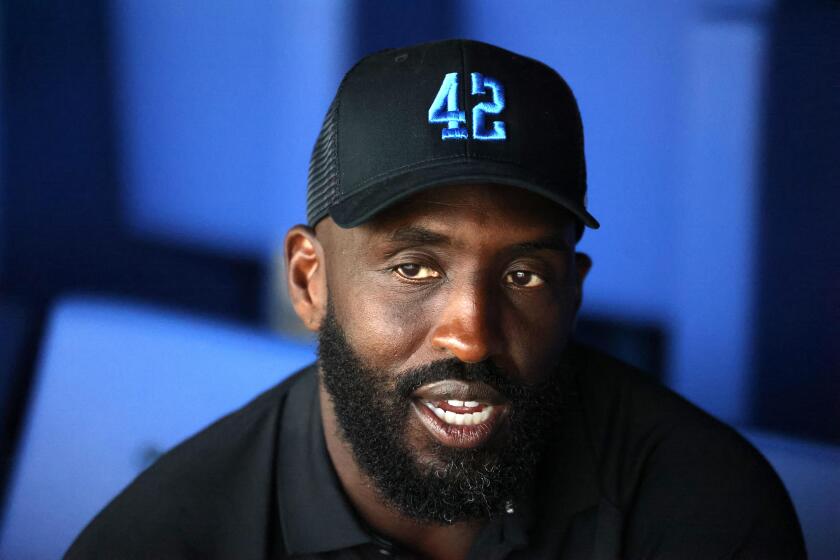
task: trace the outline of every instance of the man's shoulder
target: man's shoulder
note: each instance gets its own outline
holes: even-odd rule
[[[218,461],[226,459],[243,462],[252,458],[245,452],[249,450],[255,451],[266,445],[273,448],[275,442],[273,438],[286,397],[292,387],[311,378],[314,374],[314,366],[311,365],[292,374],[282,381],[258,395],[246,404],[213,422],[208,426],[180,443],[163,455],[148,469],[136,479],[135,483],[154,475],[161,478],[165,475],[178,475],[188,472],[192,478],[197,472],[213,473],[219,465]]]
[[[265,537],[267,520],[271,517],[273,477],[276,458],[277,430],[287,394],[296,385],[314,381],[314,366],[309,366],[259,395],[239,409],[221,418],[167,452],[142,473],[96,516],[80,535],[68,552],[67,558],[100,557],[117,554],[121,557],[146,557],[150,554],[162,557],[199,554],[204,550],[214,550],[214,557],[225,557],[224,550],[242,552],[240,539],[251,540],[249,547],[257,546]]]
[[[586,410],[590,436],[600,441],[608,442],[618,429],[626,437],[641,436],[656,428],[670,433],[691,429],[707,429],[722,435],[733,431],[727,426],[665,386],[654,376],[603,352],[583,345],[577,345],[574,350],[577,369],[576,386],[582,404]]]
[[[801,534],[791,502],[778,476],[762,455],[735,430],[681,397],[645,373],[595,350],[582,348],[578,385],[589,438],[594,451],[605,496],[625,517],[627,546],[638,551],[654,549],[684,551],[683,544],[691,543],[702,558],[704,544],[718,546],[726,542],[745,551],[764,550],[762,543],[776,547],[777,557],[796,557],[801,548]],[[705,550],[712,555],[718,548]]]
[[[602,352],[586,347],[578,347],[579,366],[576,384],[586,419],[588,435],[600,460],[608,460],[611,453],[637,454],[647,457],[664,446],[676,445],[687,448],[705,447],[704,456],[717,449],[724,450],[736,459],[764,459],[735,429],[714,417],[665,386],[653,376]],[[632,443],[632,448],[616,449],[617,442]]]

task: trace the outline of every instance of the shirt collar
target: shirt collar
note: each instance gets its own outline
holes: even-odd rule
[[[279,433],[277,494],[280,523],[286,550],[292,554],[311,554],[353,547],[371,542],[371,538],[356,515],[344,494],[327,452],[318,393],[317,370],[313,365],[289,391],[283,411]]]

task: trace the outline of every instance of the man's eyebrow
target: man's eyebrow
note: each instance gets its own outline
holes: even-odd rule
[[[428,229],[420,226],[406,226],[395,230],[387,236],[387,240],[393,243],[415,245],[447,245],[452,243],[452,239],[446,235]],[[572,248],[563,235],[548,235],[548,236],[514,244],[506,248],[506,252],[518,254],[546,250],[568,253]]]
[[[443,245],[451,243],[451,239],[445,235],[433,231],[419,226],[406,226],[396,230],[388,236],[388,241],[399,243],[408,243],[414,245]]]
[[[549,236],[512,245],[507,249],[512,253],[524,253],[545,250],[550,250],[567,253],[573,249],[563,236]]]

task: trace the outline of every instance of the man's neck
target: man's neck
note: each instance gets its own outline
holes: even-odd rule
[[[385,503],[376,491],[372,482],[359,467],[347,442],[340,437],[338,424],[332,401],[321,383],[319,383],[319,395],[327,450],[344,491],[357,512],[368,525],[378,533],[426,557],[438,560],[459,560],[464,559],[482,527],[484,522],[467,522],[444,525],[421,523],[400,513]]]

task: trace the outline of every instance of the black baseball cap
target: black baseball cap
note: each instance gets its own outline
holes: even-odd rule
[[[312,227],[328,214],[341,228],[360,226],[379,212],[414,193],[434,187],[461,184],[495,184],[519,187],[543,196],[569,210],[583,225],[598,229],[598,221],[586,210],[586,174],[581,117],[572,91],[557,72],[540,62],[489,44],[467,40],[447,40],[380,52],[361,59],[345,76],[329,109],[312,153],[308,179],[307,218]]]

